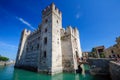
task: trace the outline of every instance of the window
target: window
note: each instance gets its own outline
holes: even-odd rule
[[[47,32],[47,28],[46,27],[45,32]]]
[[[43,55],[45,59],[46,57],[46,51],[44,51],[44,55]]]
[[[45,37],[44,40],[44,44],[47,44],[47,37]]]
[[[111,53],[114,53],[113,49],[112,51],[111,49]]]
[[[48,19],[45,19],[45,23],[49,22],[48,21]]]
[[[37,49],[39,49],[39,44],[37,44]]]
[[[58,19],[57,22],[58,24]]]
[[[38,40],[40,40],[40,37],[38,37]]]
[[[26,49],[26,52],[28,52],[28,46]]]
[[[116,56],[114,53],[113,55],[114,59]]]
[[[31,50],[33,50],[33,46],[32,45]]]
[[[117,57],[120,58],[120,55],[118,54],[117,53]]]
[[[41,28],[39,26],[39,32],[41,32]]]
[[[76,56],[78,59],[78,52],[76,50]]]

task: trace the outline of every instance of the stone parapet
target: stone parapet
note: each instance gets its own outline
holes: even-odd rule
[[[90,73],[94,75],[110,75],[109,68],[109,62],[112,61],[113,61],[113,59],[107,58],[96,58],[98,59],[94,58],[90,58],[92,59],[88,59],[88,60],[90,67]]]
[[[110,72],[112,80],[120,80],[120,63],[119,63],[112,61],[111,61],[109,65],[110,66],[109,70],[110,68]]]

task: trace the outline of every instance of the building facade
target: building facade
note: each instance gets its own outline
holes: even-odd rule
[[[38,72],[44,72],[50,74],[54,74],[62,72],[74,72],[78,69],[78,65],[79,65],[77,61],[82,55],[80,44],[79,32],[77,28],[74,28],[74,29],[70,26],[69,25],[66,29],[62,28],[62,14],[56,6],[55,6],[53,2],[51,5],[46,8],[42,11],[42,22],[34,32],[24,29],[22,32],[19,46],[16,59],[15,67],[20,68],[26,69],[30,69],[34,70]]]
[[[91,56],[91,57],[98,58],[105,58],[105,52],[104,54],[105,48],[104,46],[98,46],[93,48],[92,47]]]
[[[105,46],[100,46],[92,48],[92,50],[90,54],[90,57],[99,58],[118,58],[116,57],[120,58],[120,37],[117,37],[116,40],[116,44],[114,44],[114,45],[107,48],[103,47]]]
[[[110,58],[115,57],[120,57],[120,37],[117,37],[116,40],[116,44],[113,44],[115,45],[108,47],[106,50],[105,48],[106,57]]]

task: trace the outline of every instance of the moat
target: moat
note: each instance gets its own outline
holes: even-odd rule
[[[90,75],[90,73],[88,71],[83,74],[84,73],[80,74],[67,73],[63,73],[52,76],[46,74],[42,74],[29,71],[18,69],[14,69],[14,65],[10,65],[6,66],[0,66],[0,80],[111,80],[107,77],[99,76],[94,76]],[[89,69],[87,65],[84,65],[85,70],[88,70]]]

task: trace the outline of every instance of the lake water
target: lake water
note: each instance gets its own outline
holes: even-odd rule
[[[88,72],[84,74],[79,74],[67,73],[63,73],[52,76],[46,74],[42,74],[28,71],[19,69],[14,69],[14,66],[12,65],[8,65],[10,66],[7,66],[3,67],[5,66],[0,66],[0,80],[111,80],[106,77],[97,76],[93,76],[88,73]],[[86,67],[85,65],[85,69],[89,69]]]

